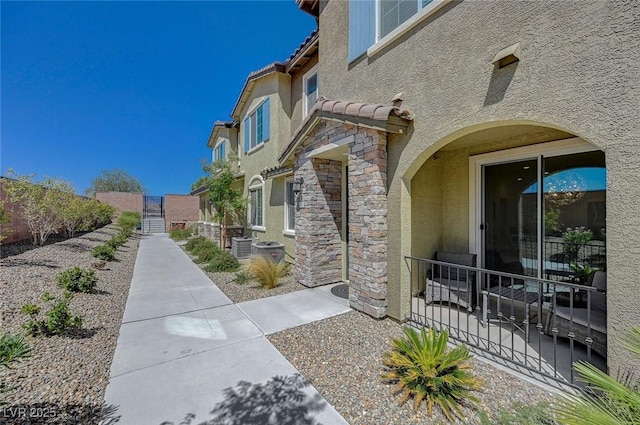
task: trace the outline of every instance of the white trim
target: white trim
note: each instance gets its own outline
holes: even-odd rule
[[[221,144],[227,141],[228,139],[223,137],[219,137],[217,141],[214,145],[214,149],[218,147]]]
[[[295,211],[294,214],[294,229],[288,229],[289,215],[289,208],[291,205],[288,198],[288,185],[293,184],[294,180],[294,175],[289,175],[291,176],[286,177],[284,183],[284,211],[283,218],[284,216],[283,231],[283,235],[291,235],[295,236]],[[295,199],[293,199],[293,205],[295,209]],[[294,195],[295,198],[295,192]]]
[[[245,147],[245,142],[246,132],[249,131],[250,141],[250,146],[253,139],[251,132],[251,127],[253,119],[252,120],[251,115],[255,113],[256,118],[257,116],[257,110],[268,100],[270,100],[270,95],[266,95],[257,99],[260,99],[255,106],[247,110],[243,117],[241,121],[241,140],[239,144],[242,147],[238,150],[243,152],[247,155],[259,149],[257,148],[262,145],[271,139],[271,111],[269,111],[269,121],[267,124],[269,127],[269,138],[256,144],[252,148],[251,145],[247,152],[244,152]],[[247,131],[246,120],[249,119],[249,128]],[[256,133],[255,138],[257,138],[257,122],[256,125]],[[271,104],[270,107],[271,110]]]
[[[245,154],[247,156],[254,153],[254,152],[258,151],[264,147],[264,142],[261,143],[249,149]],[[243,148],[244,150],[244,147]]]
[[[434,0],[429,4],[420,10],[410,18],[381,39],[379,39],[381,18],[380,15],[379,1],[376,1],[376,32],[375,36],[376,42],[370,47],[366,51],[367,56],[373,56],[389,44],[404,35],[426,18],[432,15],[451,0]],[[418,5],[421,6],[421,1],[418,0]]]
[[[528,159],[539,159],[541,155],[550,157],[601,150],[599,148],[577,137],[573,138],[503,150],[471,156],[469,158],[469,252],[477,255],[479,267],[483,264],[482,239],[478,237],[479,229],[482,219],[483,204],[482,193],[482,166],[487,165],[492,165]]]
[[[247,188],[247,193],[251,198],[251,190],[261,190],[262,194],[262,225],[258,226],[251,224],[251,217],[253,210],[252,204],[249,202],[247,210],[247,222],[249,223],[249,227],[253,230],[260,231],[266,231],[265,222],[265,182],[261,175],[255,175],[249,180],[249,184]]]
[[[343,147],[350,144],[355,143],[355,135],[351,135],[346,137],[327,144],[311,151],[303,155],[304,158],[314,158],[338,148]]]
[[[309,109],[310,105],[308,105],[308,99],[306,91],[307,91],[307,82],[309,78],[316,74],[316,83],[317,87],[316,91],[317,95],[317,98],[319,98],[319,83],[318,64],[316,64],[302,76],[302,95],[303,105],[302,116],[303,120],[307,115],[308,117]]]
[[[264,103],[270,98],[270,95],[265,95],[261,97],[260,97],[256,104],[252,108],[248,109],[244,116],[243,117],[243,121],[254,112]]]

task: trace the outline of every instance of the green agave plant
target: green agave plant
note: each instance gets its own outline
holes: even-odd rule
[[[384,354],[383,361],[386,371],[380,376],[385,380],[396,384],[392,389],[393,394],[401,393],[400,406],[413,397],[413,408],[416,412],[424,400],[428,405],[428,414],[432,414],[434,406],[438,406],[449,421],[454,421],[454,416],[462,418],[461,405],[465,403],[474,404],[478,401],[470,392],[480,390],[480,383],[470,372],[471,366],[468,361],[471,356],[466,346],[459,346],[447,352],[448,331],[439,332],[431,328],[428,332],[423,328],[420,333],[409,327],[404,327],[405,338],[394,338],[391,344],[392,350]]]
[[[581,380],[589,385],[588,390],[565,395],[560,401],[556,408],[559,423],[567,425],[580,425],[584,424],[603,425],[640,424],[640,385],[631,372],[625,374],[619,379],[615,379],[587,362],[575,362],[574,368],[580,376]],[[634,327],[626,341],[628,350],[640,357],[640,327]]]

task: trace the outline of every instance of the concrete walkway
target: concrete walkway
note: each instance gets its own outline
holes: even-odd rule
[[[264,423],[293,424],[301,423],[346,424],[343,418],[309,385],[301,385],[296,370],[264,336],[268,334],[350,311],[347,301],[331,295],[329,288],[315,288],[238,304],[226,297],[174,242],[165,235],[151,235],[143,238],[140,245],[131,286],[110,373],[110,382],[106,388],[105,402],[119,424],[158,425],[167,422],[177,424],[195,414],[194,424],[222,417],[229,423],[256,424]]]

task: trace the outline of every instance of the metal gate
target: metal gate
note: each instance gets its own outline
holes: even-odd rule
[[[143,202],[144,206],[143,213],[143,218],[164,218],[164,196],[144,196]]]

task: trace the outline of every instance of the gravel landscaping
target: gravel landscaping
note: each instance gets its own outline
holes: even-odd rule
[[[205,271],[205,273],[220,290],[235,303],[237,303],[284,294],[301,290],[308,289],[308,288],[296,282],[293,267],[288,275],[280,279],[280,285],[272,289],[267,289],[263,288],[254,280],[249,281],[244,284],[239,284],[234,281],[237,272],[223,272],[214,273]],[[241,270],[248,264],[247,260],[241,260]],[[191,259],[197,258],[185,251]],[[205,267],[206,263],[199,265],[201,269]]]
[[[77,293],[70,304],[71,314],[83,316],[83,328],[52,337],[26,337],[32,349],[32,356],[17,363],[12,370],[0,369],[0,380],[15,388],[1,398],[10,404],[0,408],[0,425],[19,424],[96,424],[100,417],[112,359],[126,302],[140,237],[135,234],[117,253],[117,261],[107,263],[105,268],[96,270],[99,281],[95,292],[87,294]],[[410,402],[400,407],[397,403],[398,397],[391,394],[391,386],[380,379],[383,352],[388,351],[391,337],[402,336],[402,325],[390,320],[375,320],[361,313],[354,311],[268,336],[270,341],[350,424],[447,424],[444,416],[437,411],[429,417],[424,404],[418,413],[414,413]],[[48,290],[54,297],[62,296],[62,289],[56,285],[56,274],[75,266],[89,268],[98,261],[90,255],[91,248],[102,244],[118,231],[117,226],[109,226],[73,239],[61,241],[27,250],[15,245],[0,261],[0,328],[3,333],[23,333],[22,326],[28,319],[19,311],[24,304],[40,302],[41,295]],[[479,393],[480,409],[494,417],[501,409],[509,409],[516,401],[532,405],[541,401],[552,402],[556,395],[480,361],[473,359],[473,371],[484,384],[484,391]],[[237,273],[205,273],[233,302],[242,302],[306,289],[296,282],[293,273],[283,278],[279,287],[268,290],[251,281],[241,286],[233,281]],[[481,424],[478,412],[465,407],[465,424]]]
[[[408,424],[443,424],[448,422],[442,414],[435,410],[433,416],[428,416],[425,403],[415,415],[410,402],[398,407],[398,397],[391,394],[391,385],[383,382],[379,377],[382,371],[382,354],[389,349],[389,341],[395,336],[403,336],[402,325],[390,320],[375,320],[361,313],[353,311],[345,314],[267,336],[271,342],[310,382],[323,396],[351,425]],[[477,394],[480,401],[479,408],[494,417],[500,409],[509,409],[516,401],[532,405],[539,402],[550,402],[557,396],[541,388],[495,368],[483,362],[472,359],[474,374],[484,383],[484,391]],[[465,419],[459,423],[472,424],[481,424],[478,412],[465,407]]]
[[[26,337],[32,350],[31,357],[18,362],[12,370],[0,369],[0,380],[15,388],[2,398],[10,404],[0,409],[0,424],[96,424],[101,411],[105,389],[108,383],[110,365],[114,352],[130,284],[140,238],[134,234],[116,253],[116,261],[106,263],[105,268],[96,270],[99,281],[94,293],[76,293],[70,304],[71,314],[83,316],[82,328],[58,336],[44,337]],[[20,247],[2,247],[7,256],[0,260],[0,328],[3,333],[23,333],[22,325],[28,320],[19,310],[27,303],[41,304],[41,296],[48,291],[55,297],[60,297],[64,291],[56,283],[57,273],[75,266],[89,268],[98,261],[90,255],[92,248],[103,243],[119,232],[114,224],[77,237],[10,255]]]

